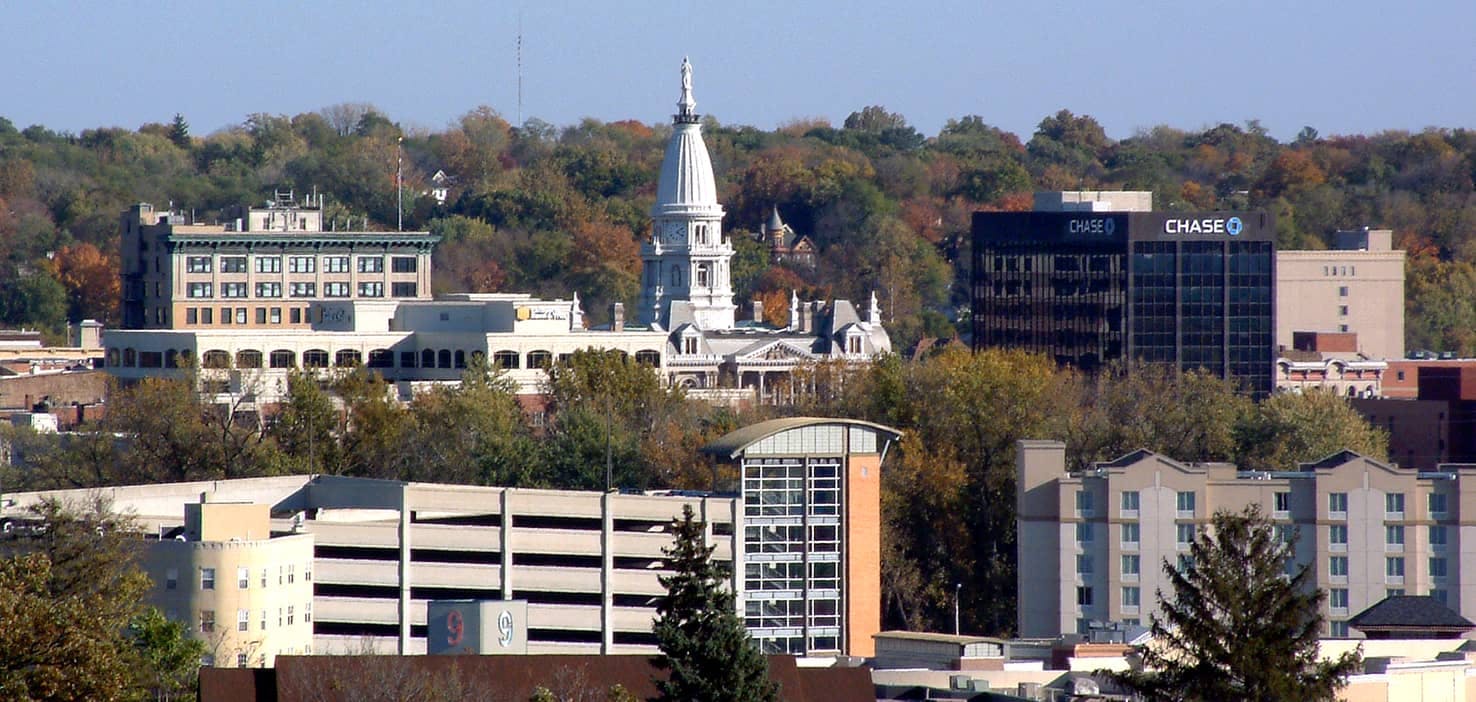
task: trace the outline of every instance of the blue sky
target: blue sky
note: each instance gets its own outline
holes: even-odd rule
[[[1160,123],[1188,129],[1258,118],[1277,138],[1291,139],[1304,124],[1329,134],[1476,126],[1476,3],[1469,0],[1394,2],[1207,1],[1169,2],[815,2],[766,0],[702,3],[620,1],[330,2],[17,2],[4,5],[0,113],[20,126],[39,123],[58,130],[164,122],[180,111],[199,135],[240,122],[251,112],[295,114],[342,102],[371,102],[398,122],[438,129],[481,103],[514,120],[518,111],[515,48],[520,16],[523,40],[523,114],[564,126],[580,119],[666,121],[678,95],[680,58],[691,55],[699,111],[723,122],[770,128],[794,118],[825,117],[838,125],[849,112],[874,103],[903,114],[922,132],[933,135],[949,118],[970,114],[1027,137],[1042,117],[1062,108],[1093,115],[1117,138]]]

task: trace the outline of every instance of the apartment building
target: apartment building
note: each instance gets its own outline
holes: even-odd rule
[[[1405,252],[1392,247],[1392,231],[1366,228],[1335,232],[1332,248],[1325,250],[1283,250],[1276,253],[1276,340],[1280,347],[1293,348],[1295,332],[1356,333],[1358,345],[1354,350],[1371,359],[1395,360],[1404,357],[1404,320]]]
[[[1019,631],[1024,637],[1049,637],[1085,631],[1090,621],[1144,624],[1157,607],[1155,592],[1172,590],[1162,568],[1188,558],[1190,544],[1216,510],[1237,510],[1258,503],[1295,546],[1296,564],[1311,566],[1317,586],[1329,592],[1324,611],[1329,637],[1349,637],[1348,618],[1391,595],[1429,595],[1468,617],[1476,610],[1476,560],[1461,557],[1467,544],[1476,544],[1476,529],[1460,519],[1476,508],[1476,465],[1447,465],[1428,472],[1402,468],[1347,451],[1283,472],[1239,471],[1234,465],[1182,463],[1148,451],[1138,451],[1080,472],[1067,472],[1064,443],[1052,441],[1021,441],[1017,449],[1017,512],[1019,560]]]
[[[218,666],[270,667],[278,655],[311,654],[313,635],[313,538],[310,533],[272,533],[268,504],[204,502],[183,504],[184,524],[150,542],[142,561],[155,586],[150,599],[169,619],[187,623],[188,634],[204,643],[209,661]]]
[[[326,300],[425,300],[431,297],[431,252],[439,238],[424,232],[325,231],[321,197],[310,197],[300,204],[289,191],[260,206],[228,211],[225,222],[200,225],[188,212],[158,211],[148,202],[135,205],[122,215],[122,328],[127,329],[305,329],[310,327],[309,303]]]

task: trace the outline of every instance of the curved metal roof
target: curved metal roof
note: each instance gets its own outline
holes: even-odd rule
[[[740,428],[721,437],[702,448],[702,452],[728,458],[733,458],[751,445],[770,436],[789,430],[809,426],[832,425],[850,426],[871,429],[893,441],[900,439],[901,430],[868,421],[843,418],[805,417],[788,417],[764,421]]]

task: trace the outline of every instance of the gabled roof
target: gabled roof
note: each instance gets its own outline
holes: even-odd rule
[[[769,420],[746,426],[738,429],[723,436],[702,448],[701,452],[727,458],[732,458],[752,444],[775,434],[792,429],[810,426],[833,425],[851,426],[870,429],[893,441],[898,440],[901,435],[900,430],[883,425],[861,420],[842,418],[804,417],[788,417]]]
[[[1359,453],[1348,449],[1343,449],[1317,461],[1299,464],[1298,468],[1303,471],[1313,471],[1319,469],[1339,467],[1348,463],[1366,459],[1370,463],[1392,472],[1396,469],[1393,465],[1370,458]]]
[[[1475,624],[1431,596],[1390,596],[1354,616],[1349,621],[1349,625],[1361,630],[1374,629],[1399,629],[1403,630],[1424,629],[1458,629],[1463,631],[1476,628]]]

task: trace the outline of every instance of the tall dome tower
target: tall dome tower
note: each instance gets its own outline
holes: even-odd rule
[[[673,303],[681,310],[676,316],[677,322],[690,321],[703,330],[732,329],[736,318],[730,272],[733,247],[720,228],[724,212],[717,200],[715,180],[692,95],[691,64],[684,58],[681,70],[681,94],[659,177],[656,201],[652,210],[653,226],[648,240],[642,244],[643,276],[639,317],[644,324],[656,323],[669,330],[673,325]]]

